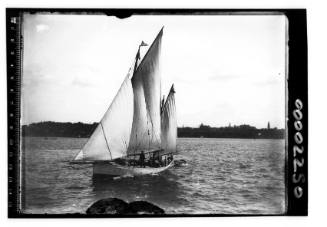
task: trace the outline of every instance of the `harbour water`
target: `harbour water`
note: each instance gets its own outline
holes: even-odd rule
[[[174,158],[178,160],[185,159],[186,163],[178,165],[159,175],[155,175],[139,177],[107,178],[93,177],[92,170],[92,165],[73,165],[69,163],[83,146],[87,139],[75,138],[54,138],[26,137],[23,141],[23,204],[24,212],[37,214],[50,213],[84,213],[91,204],[100,199],[111,197],[119,198],[129,202],[137,200],[145,200],[155,204],[162,208],[169,214],[281,214],[285,212],[285,181],[284,176],[285,140],[253,139],[178,138],[178,153]]]

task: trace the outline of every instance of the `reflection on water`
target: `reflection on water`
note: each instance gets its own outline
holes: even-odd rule
[[[23,161],[24,182],[23,189],[24,211],[31,213],[51,213],[84,212],[94,202],[100,199],[111,197],[116,197],[129,202],[137,200],[145,200],[155,204],[164,209],[166,213],[209,214],[282,214],[285,210],[284,159],[284,140],[219,139],[189,138],[178,139],[178,146],[179,154],[174,157],[178,160],[185,160],[162,174],[137,177],[112,178],[100,176],[93,176],[92,165],[73,165],[69,163],[85,143],[87,139],[67,138],[46,139],[42,138],[24,138],[24,152]]]

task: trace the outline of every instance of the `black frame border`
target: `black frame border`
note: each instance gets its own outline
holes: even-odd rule
[[[21,180],[20,167],[21,163],[20,156],[20,99],[22,68],[22,53],[23,49],[22,30],[20,23],[22,13],[52,13],[75,14],[103,14],[120,18],[125,18],[134,15],[244,15],[285,15],[288,20],[288,78],[286,78],[286,86],[288,90],[286,92],[286,136],[285,140],[286,146],[285,173],[286,197],[285,201],[286,213],[283,215],[298,216],[308,216],[308,62],[306,9],[181,9],[163,8],[159,9],[147,8],[140,9],[118,8],[111,9],[87,8],[6,8],[7,80],[7,85],[8,157],[8,218],[112,218],[131,217],[135,218],[152,217],[209,217],[232,216],[280,216],[282,215],[252,214],[213,214],[197,215],[183,214],[173,215],[169,214],[165,215],[134,215],[130,216],[114,215],[89,215],[76,213],[72,214],[29,214],[20,212],[20,204]],[[296,149],[297,146],[300,150]]]

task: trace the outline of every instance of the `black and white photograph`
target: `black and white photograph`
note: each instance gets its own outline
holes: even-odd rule
[[[289,37],[289,21],[287,16],[279,12],[162,13],[151,13],[128,15],[114,15],[90,12],[26,11],[20,14],[21,47],[19,171],[19,211],[24,214],[41,215],[58,215],[71,214],[121,216],[164,215],[286,215],[288,207],[287,165],[288,157],[288,117]],[[298,100],[294,103],[298,110],[293,117],[301,116],[303,103]],[[296,175],[292,183],[305,182],[301,175]],[[302,143],[303,136],[297,134],[294,139],[297,144]],[[294,195],[302,196],[303,188],[295,188]],[[300,121],[296,127],[300,132],[302,125]]]

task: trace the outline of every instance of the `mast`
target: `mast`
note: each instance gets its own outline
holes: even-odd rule
[[[155,49],[154,45],[160,43],[161,45],[161,40],[163,33],[164,26],[163,26],[152,43],[149,48],[147,52],[141,61],[138,67],[135,67],[134,69],[133,78],[134,76],[136,71],[140,68],[143,63],[144,65],[145,60],[149,58],[149,56],[148,56],[150,52],[152,52],[153,49]],[[140,59],[140,48],[142,45],[143,42],[145,44],[145,45],[144,46],[148,45],[146,44],[143,41],[142,42],[139,47],[136,57],[136,58],[139,57],[138,60]],[[137,66],[136,64],[135,66]]]
[[[138,60],[139,60],[141,59],[140,54],[140,48],[144,46],[148,46],[148,44],[147,44],[143,41],[142,41],[138,48],[137,54],[136,54],[135,58],[135,62],[134,66],[133,75],[134,77],[134,74],[137,68]]]

